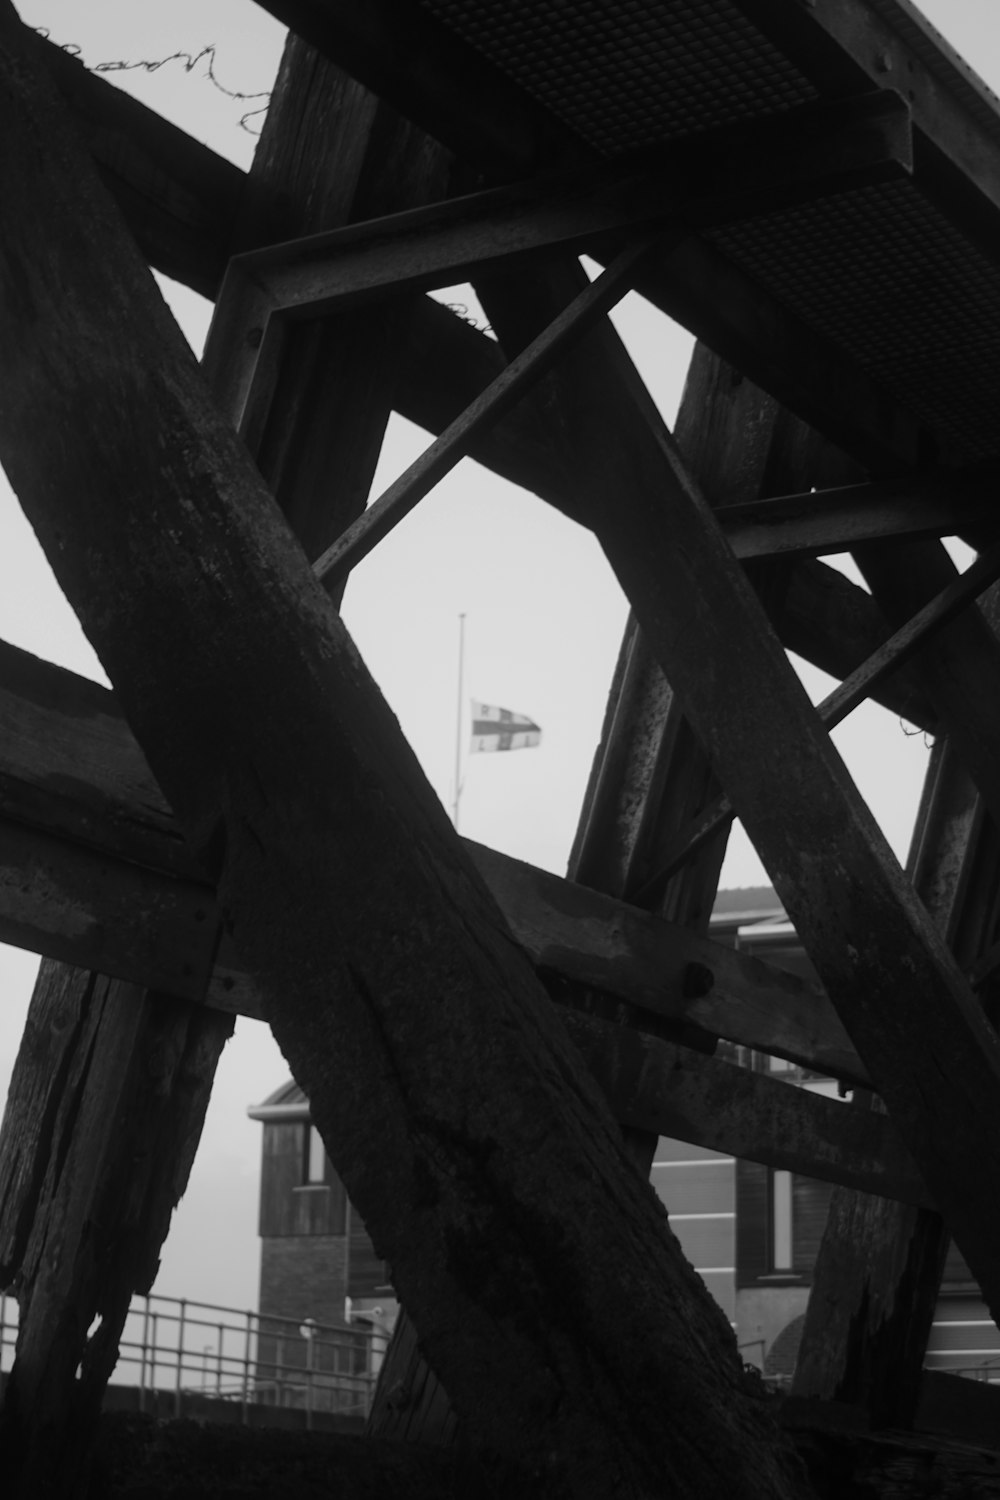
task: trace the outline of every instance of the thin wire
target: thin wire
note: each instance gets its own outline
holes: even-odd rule
[[[208,58],[204,75],[220,93],[239,102],[248,102],[259,99],[270,101],[271,90],[263,90],[250,93],[231,89],[220,81],[215,72],[217,48],[215,43],[203,46],[197,54],[180,50],[158,59],[144,59],[129,61],[123,59],[103,61],[87,70],[99,74],[138,70],[154,73],[168,64],[179,62],[186,73],[192,73],[201,61]],[[267,112],[268,103],[255,109],[246,111],[239,120],[239,127],[256,136],[261,133],[246,122]],[[82,60],[82,49],[77,43],[57,43],[60,49]],[[34,29],[47,40],[51,40],[51,34],[47,28],[39,27]]]

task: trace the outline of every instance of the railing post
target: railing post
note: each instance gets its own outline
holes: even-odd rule
[[[218,1327],[216,1370],[217,1376],[216,1395],[221,1398],[223,1386],[223,1361],[224,1339],[224,1325],[219,1322]]]
[[[182,1409],[182,1375],[185,1329],[186,1299],[181,1298],[179,1304],[180,1308],[178,1326],[177,1361],[174,1409],[175,1417],[180,1417]]]
[[[152,1396],[153,1410],[155,1415],[157,1409],[156,1380],[158,1329],[159,1314],[154,1311],[151,1316],[152,1328],[152,1340],[150,1350],[150,1389]]]
[[[146,1377],[150,1311],[149,1306],[149,1298],[147,1294],[144,1300],[143,1323],[140,1347],[139,1405],[139,1413],[144,1413],[146,1409],[145,1393],[146,1389]]]
[[[249,1420],[248,1415],[248,1404],[250,1357],[252,1326],[253,1314],[248,1310],[245,1315],[246,1322],[242,1398],[242,1419],[243,1425],[247,1425]]]
[[[314,1351],[313,1347],[314,1341],[312,1328],[308,1328],[306,1335],[306,1430],[311,1432],[313,1424],[313,1367]]]

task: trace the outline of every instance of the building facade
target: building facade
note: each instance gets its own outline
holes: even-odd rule
[[[685,1252],[735,1328],[744,1359],[778,1382],[791,1376],[832,1188],[830,1184],[663,1137],[659,1142],[650,1178]],[[391,1330],[398,1310],[387,1267],[379,1261],[311,1122],[307,1098],[292,1080],[247,1113],[263,1124],[260,1221],[261,1263],[259,1313],[335,1326],[366,1325]],[[1000,1378],[1000,1336],[961,1257],[953,1247],[949,1255],[927,1356],[927,1366]],[[720,891],[710,925],[712,938],[815,981],[817,976],[771,887]],[[782,1078],[787,1084],[838,1097],[837,1083],[784,1061],[720,1042],[719,1056]]]

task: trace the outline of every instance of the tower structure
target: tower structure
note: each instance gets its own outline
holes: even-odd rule
[[[1000,121],[994,100],[904,0],[691,0],[683,5],[466,5],[463,0],[266,0],[292,31],[261,146],[247,179],[24,31],[7,0],[0,5],[0,459],[114,686],[115,696],[3,648],[3,849],[13,875],[0,894],[0,931],[47,955],[7,1109],[0,1183],[0,1267],[21,1298],[21,1339],[4,1406],[4,1443],[20,1494],[75,1485],[130,1294],[151,1280],[170,1209],[184,1182],[232,1012],[262,1017],[276,1033],[469,1443],[555,1494],[782,1496],[807,1493],[788,1439],[748,1385],[727,1323],[687,1264],[645,1179],[657,1133],[838,1182],[803,1341],[801,1392],[860,1410],[873,1427],[913,1422],[947,1234],[952,1233],[995,1316],[1000,1302],[1000,1048],[988,1013],[995,961],[997,765],[993,387],[1000,346]],[[528,486],[596,534],[634,609],[566,881],[459,841],[340,624],[334,604],[349,568],[467,452]],[[940,736],[907,871],[901,872],[829,739],[829,728],[869,694]],[[727,952],[704,936],[730,816],[740,815],[819,975],[821,987]],[[667,431],[605,315],[630,287],[696,332],[699,342],[675,432]],[[718,1038],[820,1069],[878,1106],[845,1108],[715,1056]],[[429,452],[368,511],[363,506],[388,412],[395,406],[432,430]],[[149,263],[218,299],[200,371],[155,294]],[[422,296],[467,278],[498,336],[492,342]],[[833,671],[842,684],[818,712],[799,687],[787,649]],[[817,559],[852,549],[871,591],[850,584]],[[939,539],[955,534],[980,554],[959,579]],[[591,284],[579,254],[605,267]]]

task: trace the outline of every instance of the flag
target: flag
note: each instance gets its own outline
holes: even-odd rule
[[[541,728],[526,716],[492,705],[485,704],[471,700],[472,719],[470,753],[528,748],[540,745]]]

